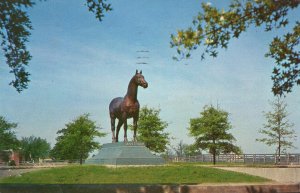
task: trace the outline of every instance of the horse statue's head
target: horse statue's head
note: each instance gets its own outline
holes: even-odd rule
[[[143,88],[147,88],[148,86],[148,84],[146,80],[145,81],[143,74],[142,76],[142,71],[138,72],[138,70],[136,70],[136,73],[134,77],[133,78],[133,79],[137,85],[143,87]]]

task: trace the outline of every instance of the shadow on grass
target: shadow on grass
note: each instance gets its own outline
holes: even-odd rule
[[[295,192],[299,192],[299,188],[296,184],[288,186],[288,185],[234,185],[175,185],[177,184],[162,185],[156,184],[158,185],[130,184],[53,184],[49,185],[33,184],[0,184],[0,193],[167,193],[190,193],[194,192],[205,193],[218,193],[222,192],[239,193],[274,193]]]
[[[180,191],[178,185],[153,185],[131,184],[109,184],[105,185],[85,184],[81,185],[77,184],[63,184],[65,185],[59,184],[46,185],[22,184],[0,184],[0,193],[58,193],[163,193],[167,192],[172,193],[179,193],[177,192],[188,193],[189,189],[187,186]]]

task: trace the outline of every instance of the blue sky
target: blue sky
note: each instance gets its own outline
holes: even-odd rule
[[[124,96],[130,79],[134,74],[136,69],[141,69],[150,86],[146,89],[140,88],[138,96],[141,105],[161,109],[161,118],[169,123],[167,130],[174,139],[171,144],[176,144],[181,140],[186,143],[192,143],[193,139],[189,137],[187,129],[190,118],[198,117],[205,105],[217,105],[230,113],[230,120],[233,126],[232,132],[245,153],[273,153],[275,149],[254,141],[261,136],[258,132],[265,120],[261,111],[271,110],[268,101],[275,99],[271,92],[272,82],[270,77],[273,67],[273,61],[264,57],[273,36],[285,33],[292,28],[291,24],[287,28],[267,33],[260,28],[251,28],[238,39],[231,41],[228,50],[221,50],[218,58],[208,58],[204,61],[200,61],[200,50],[193,51],[191,59],[179,62],[172,60],[172,56],[176,55],[176,50],[170,47],[170,35],[180,29],[190,26],[193,18],[201,9],[201,1],[165,0],[125,0],[121,1],[111,0],[113,11],[105,14],[103,22],[97,21],[92,13],[88,12],[83,0],[62,1],[58,0],[49,0],[45,2],[39,2],[29,11],[34,29],[32,33],[28,47],[33,57],[28,68],[31,74],[31,81],[28,89],[19,94],[13,88],[8,85],[12,78],[8,73],[9,69],[4,65],[0,65],[0,114],[10,121],[18,123],[17,133],[18,137],[34,135],[45,138],[54,145],[57,131],[78,116],[85,113],[90,113],[92,119],[108,133],[107,137],[101,139],[101,143],[111,142],[110,125],[108,106],[111,99],[118,96]],[[289,119],[295,124],[294,128],[300,137],[299,87],[295,87],[292,93],[287,96]],[[299,16],[299,8],[289,16],[292,25]],[[139,56],[148,57],[142,60],[149,64],[137,64]],[[209,1],[214,5],[221,7],[226,6],[217,1]],[[140,53],[139,50],[149,50],[149,53]],[[298,153],[299,149],[293,149],[289,151]],[[294,145],[300,147],[299,139]],[[4,63],[5,58],[1,57],[0,62]],[[133,138],[130,132],[129,139]]]

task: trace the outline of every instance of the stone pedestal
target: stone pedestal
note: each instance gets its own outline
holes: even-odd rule
[[[142,143],[136,142],[129,142],[125,143],[123,142],[120,142],[116,143],[112,143],[104,144],[100,150],[99,150],[98,154],[91,158],[86,160],[85,163],[88,164],[93,164],[114,165],[160,165],[165,164],[165,160],[160,157],[152,154],[149,149],[145,147],[146,146]]]

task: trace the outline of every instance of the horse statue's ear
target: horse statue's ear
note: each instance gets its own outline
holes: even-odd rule
[[[136,70],[136,74],[138,74],[138,70]]]
[[[141,69],[140,74],[142,74],[142,70]]]

